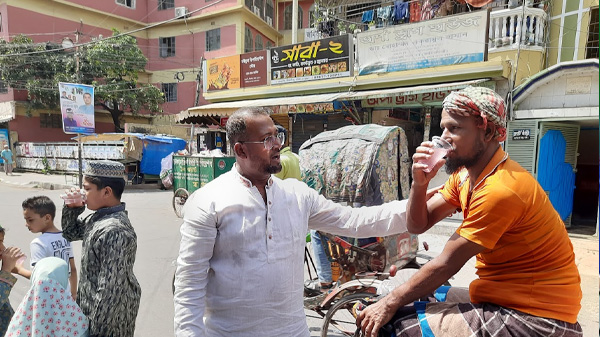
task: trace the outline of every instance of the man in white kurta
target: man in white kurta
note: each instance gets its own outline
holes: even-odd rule
[[[284,181],[270,175],[280,170],[279,155],[281,144],[276,136],[277,131],[269,116],[259,107],[236,112],[228,121],[228,136],[234,147],[237,162],[231,171],[217,178],[194,193],[187,201],[184,210],[184,221],[181,227],[181,242],[175,284],[175,335],[179,337],[192,336],[309,336],[303,305],[303,258],[306,234],[309,228],[352,237],[369,237],[396,234],[406,231],[405,201],[395,201],[379,206],[356,208],[342,206],[326,199],[302,182],[292,179]]]

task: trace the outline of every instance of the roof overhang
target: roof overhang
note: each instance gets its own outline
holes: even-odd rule
[[[419,94],[429,92],[437,92],[451,90],[457,90],[489,80],[485,78],[466,81],[433,84],[405,87],[351,92],[296,96],[245,100],[209,104],[191,108],[178,114],[176,119],[180,122],[190,117],[195,117],[214,116],[225,117],[229,116],[239,108],[250,107],[264,107],[282,105],[331,102],[337,100],[358,100]]]
[[[559,77],[568,72],[572,73],[577,72],[584,74],[590,71],[598,72],[599,67],[599,63],[598,59],[584,59],[586,60],[572,61],[559,63],[539,72],[523,83],[514,89],[513,104],[517,105],[537,89],[540,87],[545,85],[556,78]]]
[[[16,112],[15,107],[15,101],[10,101],[6,102],[0,102],[0,123],[2,123],[10,121],[14,119],[15,117]]]

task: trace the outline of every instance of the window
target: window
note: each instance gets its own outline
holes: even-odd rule
[[[258,16],[259,16],[264,19],[264,5],[263,0],[254,0],[254,7],[258,9]]]
[[[292,5],[288,5],[284,10],[284,30],[291,30],[292,28]],[[298,28],[300,29],[302,28],[303,12],[302,8],[298,5]]]
[[[599,58],[599,7],[590,8],[590,20],[588,32],[588,37],[586,47],[586,59],[595,58]]]
[[[116,0],[116,3],[123,6],[130,8],[135,8],[135,0]]]
[[[1,80],[0,81],[0,94],[3,94],[8,93],[8,86],[6,82]]]
[[[274,5],[273,0],[266,0],[265,13],[266,17],[271,19],[271,23],[272,22],[274,15]],[[271,24],[272,26],[272,23]]]
[[[244,48],[244,52],[249,52],[253,51],[253,35],[251,30],[249,27],[245,27],[245,31]]]
[[[175,37],[165,37],[163,38],[159,38],[160,56],[161,57],[168,57],[175,56]]]
[[[206,51],[211,51],[220,49],[220,28],[215,28],[217,29],[210,30],[206,32]]]
[[[158,0],[158,9],[161,10],[169,9],[174,8],[175,4],[174,5],[174,0]]]
[[[165,102],[176,102],[177,100],[177,83],[162,83],[162,85],[161,89],[164,94]]]
[[[252,11],[253,9],[253,0],[245,0],[245,6]]]
[[[43,113],[41,114],[40,115],[40,128],[62,128],[62,119],[60,114],[49,114]]]
[[[259,51],[263,49],[263,39],[261,35],[257,34],[255,41],[255,51]]]
[[[266,44],[266,48],[269,49],[273,47],[273,43],[269,40],[267,40]]]

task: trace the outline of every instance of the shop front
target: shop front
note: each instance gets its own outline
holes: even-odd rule
[[[585,60],[561,63],[542,71],[515,89],[513,100],[513,118],[508,124],[506,150],[512,158],[533,174],[548,194],[551,201],[565,222],[565,226],[588,227],[588,232],[597,232],[598,220],[598,174],[599,170],[598,95],[598,59]]]

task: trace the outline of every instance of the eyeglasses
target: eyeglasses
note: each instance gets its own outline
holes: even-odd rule
[[[285,140],[285,134],[283,133],[277,133],[279,134],[267,136],[266,138],[261,141],[237,141],[242,144],[245,143],[254,143],[258,144],[261,143],[263,144],[265,149],[267,150],[271,150],[276,144],[277,141],[279,146],[280,145],[284,144]]]

